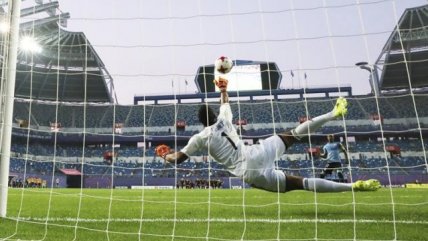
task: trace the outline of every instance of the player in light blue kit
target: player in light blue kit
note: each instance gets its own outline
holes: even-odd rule
[[[272,136],[254,145],[245,145],[238,135],[236,130],[232,121],[233,117],[229,102],[227,90],[228,79],[220,78],[214,82],[220,90],[221,94],[221,101],[220,112],[218,116],[206,104],[202,105],[199,111],[199,119],[205,127],[201,132],[191,137],[188,143],[184,148],[177,152],[171,152],[169,147],[157,148],[156,153],[167,161],[171,163],[179,164],[188,159],[191,155],[202,151],[207,153],[216,161],[224,165],[230,173],[242,179],[253,187],[274,192],[285,192],[293,190],[306,190],[320,192],[367,191],[373,191],[379,189],[380,185],[379,181],[372,179],[365,181],[358,181],[354,183],[339,183],[319,178],[305,178],[296,176],[286,175],[283,171],[275,169],[275,161],[296,141],[308,135],[309,131],[313,132],[329,121],[341,117],[347,113],[347,101],[343,98],[338,98],[334,108],[331,112],[325,114],[314,118],[301,124],[294,129],[290,131]]]
[[[334,142],[334,135],[330,134],[327,137],[328,143],[323,146],[323,151],[320,156],[321,157],[327,159],[327,165],[320,176],[322,178],[333,180],[336,180],[340,182],[345,182],[344,177],[342,171],[342,164],[341,160],[340,153],[343,152],[347,163],[349,165],[348,153],[343,145],[339,142]]]

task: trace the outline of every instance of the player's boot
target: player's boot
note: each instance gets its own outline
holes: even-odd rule
[[[375,191],[381,187],[380,183],[378,180],[374,179],[370,179],[365,181],[361,180],[357,181],[352,185],[354,191]]]
[[[345,116],[347,113],[347,100],[343,97],[339,97],[336,102],[335,106],[333,110],[333,113],[334,117],[338,117]]]

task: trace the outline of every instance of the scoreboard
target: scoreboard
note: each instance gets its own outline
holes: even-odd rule
[[[223,76],[229,80],[229,84],[228,91],[249,91],[260,90],[279,89],[282,77],[282,75],[275,62],[248,61],[244,60],[235,60],[233,69],[227,74],[222,74],[214,72],[214,64],[210,65],[200,66],[195,77],[195,82],[200,93],[213,92],[218,91],[213,83],[213,79],[218,78],[218,76]]]

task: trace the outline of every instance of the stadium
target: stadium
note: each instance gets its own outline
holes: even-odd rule
[[[400,13],[382,48],[376,50],[378,57],[366,62],[359,61],[353,66],[336,65],[331,69],[357,69],[367,78],[363,80],[370,88],[370,93],[354,94],[355,86],[342,83],[315,87],[301,86],[317,69],[297,70],[285,69],[273,59],[244,59],[238,55],[234,62],[233,72],[227,76],[238,84],[229,92],[233,121],[240,137],[246,144],[251,145],[278,133],[282,133],[331,110],[338,96],[344,96],[348,102],[348,113],[344,118],[328,122],[305,140],[294,144],[275,161],[275,167],[289,175],[318,178],[328,162],[319,155],[329,133],[345,146],[349,156],[349,167],[342,169],[347,182],[370,179],[378,179],[383,187],[375,192],[353,192],[325,193],[296,191],[284,193],[268,192],[254,188],[233,175],[206,153],[198,153],[181,164],[173,165],[156,155],[156,146],[165,144],[178,151],[186,145],[191,137],[203,129],[197,117],[199,107],[205,103],[218,111],[220,94],[212,81],[216,76],[213,64],[200,63],[182,84],[187,88],[190,81],[196,88],[184,93],[134,95],[132,104],[120,104],[116,90],[121,83],[110,71],[99,53],[103,46],[92,45],[85,33],[67,30],[67,22],[72,20],[70,13],[61,11],[61,1],[28,1],[21,5],[14,1],[3,1],[1,6],[2,18],[7,19],[11,31],[2,31],[1,56],[2,63],[1,100],[1,214],[0,240],[428,240],[424,232],[428,227],[428,175],[427,146],[428,130],[428,5],[412,6]],[[43,50],[18,51],[17,36],[22,40],[34,36]],[[369,8],[379,2],[355,3],[330,8]],[[194,17],[189,15],[169,18],[179,20]],[[148,17],[139,21],[164,21]],[[159,85],[172,85],[169,79]],[[283,10],[294,13],[300,8]],[[172,89],[178,89],[177,84],[173,80]],[[394,6],[395,1],[383,1]],[[297,88],[292,81],[300,81]],[[297,73],[305,76],[298,80]],[[200,12],[198,17],[208,17]],[[256,83],[250,86],[250,78]]]

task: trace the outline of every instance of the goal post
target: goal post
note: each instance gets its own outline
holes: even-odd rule
[[[4,108],[4,113],[2,116],[2,124],[3,122],[1,145],[1,164],[0,169],[1,173],[0,186],[1,190],[0,195],[0,217],[6,217],[8,191],[10,156],[12,129],[14,98],[16,73],[16,69],[19,38],[19,28],[21,4],[21,0],[9,0],[9,11],[10,17],[9,18],[10,24],[9,41],[6,41],[6,48],[4,48],[7,52],[7,61],[5,65],[7,70],[4,88],[2,91],[5,97],[5,101],[3,102]]]

